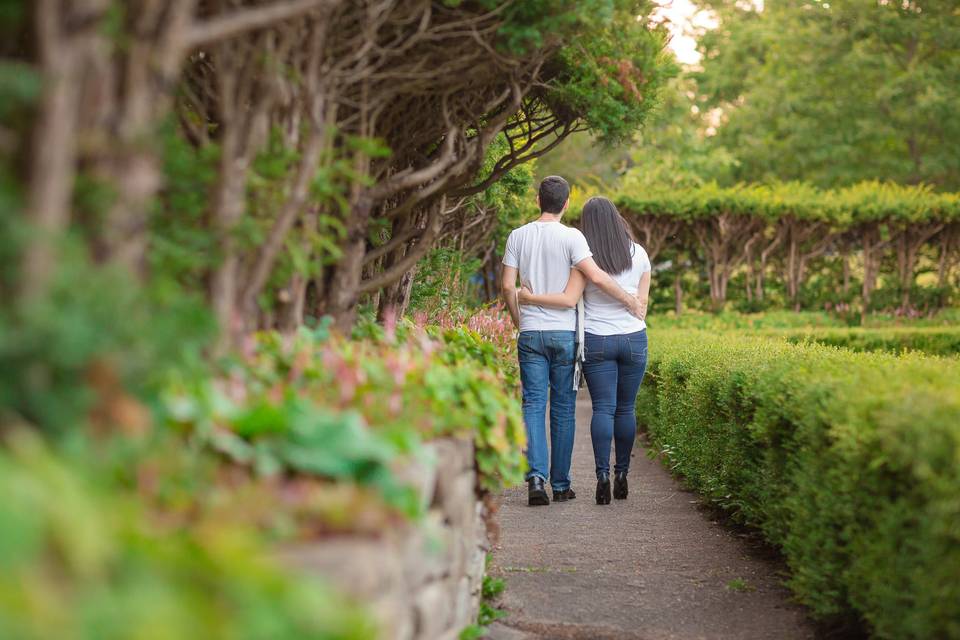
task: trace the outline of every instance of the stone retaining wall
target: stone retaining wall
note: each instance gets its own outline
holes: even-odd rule
[[[428,512],[423,523],[385,532],[381,538],[371,539],[344,537],[288,547],[282,551],[283,560],[292,566],[321,575],[342,591],[367,605],[380,623],[381,637],[388,640],[455,640],[462,629],[476,620],[488,546],[483,505],[475,494],[474,448],[472,440],[451,438],[433,441],[426,446],[427,458],[403,470],[400,475],[408,482],[419,488]]]

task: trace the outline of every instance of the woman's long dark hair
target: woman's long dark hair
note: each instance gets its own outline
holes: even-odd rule
[[[609,274],[614,275],[624,272],[631,267],[634,250],[633,240],[625,222],[613,202],[604,197],[597,196],[591,198],[585,203],[582,213],[582,229],[597,265]]]

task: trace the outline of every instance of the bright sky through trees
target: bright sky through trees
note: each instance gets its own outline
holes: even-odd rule
[[[693,65],[700,61],[701,55],[697,50],[696,34],[701,30],[715,28],[717,24],[715,17],[708,11],[699,8],[690,0],[659,0],[660,8],[653,14],[659,19],[664,19],[668,21],[668,27],[671,34],[670,47],[682,64]],[[750,0],[756,8],[762,10],[765,0]]]
[[[696,40],[694,36],[694,30],[700,28],[712,28],[716,23],[712,16],[696,7],[691,0],[660,0],[661,8],[654,13],[655,17],[667,20],[671,38],[669,45],[681,63],[686,64],[696,64],[700,59],[701,55],[696,49]]]

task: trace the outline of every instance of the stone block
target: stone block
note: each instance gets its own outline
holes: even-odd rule
[[[404,579],[409,587],[414,588],[429,582],[447,577],[450,573],[452,565],[451,550],[454,543],[454,531],[444,524],[442,514],[437,510],[433,510],[426,515],[422,526],[422,530],[408,539],[403,553]]]
[[[435,500],[437,507],[441,509],[450,525],[456,529],[464,531],[473,526],[476,504],[474,485],[476,480],[472,471],[446,478],[438,483]]]
[[[352,538],[338,538],[285,546],[278,550],[279,561],[293,569],[324,577],[341,591],[363,601],[371,601],[393,591],[402,591],[405,584],[400,554],[393,539],[384,540]]]
[[[394,474],[401,483],[414,488],[420,497],[421,508],[426,509],[433,504],[438,475],[438,451],[435,443],[425,443],[421,455],[412,459],[407,459],[394,466],[393,470]]]
[[[473,598],[471,591],[470,581],[465,575],[456,584],[455,598],[453,602],[453,625],[461,629],[475,620],[478,611],[472,606]]]
[[[395,591],[382,598],[367,605],[378,625],[378,639],[383,640],[413,640],[417,638],[415,630],[414,611],[407,593]]]
[[[430,443],[436,455],[438,476],[441,481],[444,476],[456,475],[474,469],[474,447],[472,439],[468,437],[456,438],[451,437],[435,440]]]
[[[445,580],[431,583],[422,588],[416,595],[414,603],[414,620],[415,637],[422,640],[433,640],[440,637],[451,625],[454,611],[454,596],[451,592],[450,581]]]

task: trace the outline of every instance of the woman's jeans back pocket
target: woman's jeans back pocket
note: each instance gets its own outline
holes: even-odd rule
[[[586,334],[584,348],[584,361],[588,363],[602,361],[604,357],[605,336]]]
[[[648,352],[648,343],[646,331],[642,331],[626,337],[630,353],[630,360],[633,364],[645,366],[647,362]]]

